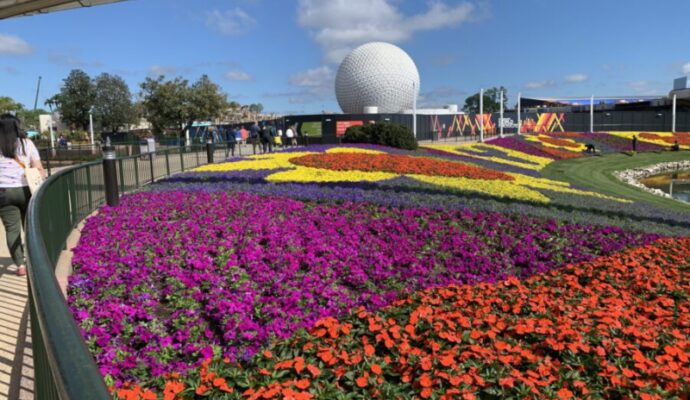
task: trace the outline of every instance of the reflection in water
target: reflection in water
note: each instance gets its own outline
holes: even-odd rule
[[[648,187],[662,190],[666,193],[671,193],[671,186],[672,188],[672,196],[677,199],[687,202],[690,202],[690,171],[678,171],[676,172],[653,176],[640,180],[640,183]],[[671,184],[673,179],[673,184]]]

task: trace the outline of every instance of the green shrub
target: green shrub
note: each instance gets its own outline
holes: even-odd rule
[[[346,131],[342,141],[345,143],[364,143],[375,144],[411,150],[417,149],[417,142],[410,128],[404,125],[385,122],[349,127]]]

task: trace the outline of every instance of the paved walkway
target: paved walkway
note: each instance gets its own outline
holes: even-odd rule
[[[27,278],[16,276],[16,267],[12,262],[5,243],[5,234],[4,227],[0,223],[0,399],[33,399],[34,394],[33,365],[30,330],[29,325],[29,313],[27,297]]]

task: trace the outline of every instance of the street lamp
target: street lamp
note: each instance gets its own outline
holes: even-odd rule
[[[90,139],[92,147],[94,150],[95,152],[95,146],[93,124],[93,115],[92,117],[93,111],[93,106],[91,106],[89,110],[89,121],[90,135]]]

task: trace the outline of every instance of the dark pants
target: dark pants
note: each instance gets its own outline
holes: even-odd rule
[[[250,140],[252,144],[253,150],[253,154],[256,154],[256,150],[257,146],[259,143],[259,139],[257,138],[250,138]]]
[[[25,264],[23,248],[21,240],[21,230],[25,220],[26,212],[28,203],[31,196],[28,186],[24,187],[12,188],[0,188],[0,214],[6,233],[7,245],[13,261],[18,266]]]
[[[273,151],[273,144],[272,139],[274,138],[264,138],[262,139],[263,151],[264,153]]]
[[[235,152],[235,142],[228,142],[228,146],[230,150],[231,154],[231,156],[234,156]]]

